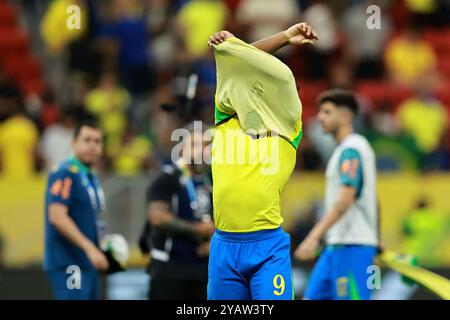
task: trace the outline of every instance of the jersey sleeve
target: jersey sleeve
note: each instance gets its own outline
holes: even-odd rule
[[[60,203],[68,206],[71,204],[73,196],[73,189],[74,177],[75,177],[73,173],[66,169],[61,169],[51,175],[48,186],[49,190],[49,204],[54,203]]]
[[[339,161],[339,167],[340,181],[342,185],[354,187],[356,192],[358,198],[360,194],[363,186],[363,179],[362,162],[360,154],[357,150],[352,148],[349,148],[344,150],[341,154]]]

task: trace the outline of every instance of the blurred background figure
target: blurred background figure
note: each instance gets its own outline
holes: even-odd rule
[[[179,25],[179,30],[181,38],[185,46],[187,53],[195,59],[196,58],[206,54],[209,50],[204,44],[212,33],[224,29],[225,26],[229,17],[226,5],[221,0],[191,0],[186,3],[180,10],[177,15],[177,21]]]
[[[182,157],[176,162],[169,166],[164,166],[162,171],[150,185],[147,192],[148,214],[148,222],[143,235],[143,252],[149,251],[151,259],[149,269],[151,277],[149,293],[149,299],[156,300],[205,300],[207,291],[209,243],[214,230],[214,225],[212,219],[212,178],[208,167],[203,164],[195,164],[205,151],[205,144],[203,140],[203,131],[194,129],[192,124],[187,127],[183,142]]]
[[[350,55],[353,61],[353,69],[356,77],[361,79],[364,78],[379,78],[383,76],[384,65],[381,58],[384,46],[390,34],[392,28],[387,10],[386,1],[358,1],[348,8],[344,13],[341,22],[349,38]],[[367,22],[367,8],[371,5],[376,5],[381,6],[380,24],[382,28],[378,29],[363,27]]]
[[[421,265],[429,267],[436,267],[442,258],[440,247],[449,231],[450,223],[449,217],[435,209],[431,207],[426,198],[419,198],[415,207],[409,211],[403,222],[403,233],[405,236],[403,245],[405,251],[415,256]]]
[[[105,197],[98,178],[94,170],[96,165],[102,154],[103,142],[102,132],[97,123],[86,123],[77,126],[74,132],[72,147],[73,154],[62,162],[49,173],[45,196],[45,244],[44,267],[51,285],[54,298],[58,300],[96,300],[101,298],[100,273],[107,271],[110,266],[107,258],[100,248],[100,244],[105,234],[103,217],[106,208],[105,203]],[[73,278],[68,277],[69,273]]]
[[[397,115],[400,129],[413,137],[420,155],[419,162],[419,167],[423,169],[431,169],[436,168],[432,158],[438,148],[448,126],[449,116],[443,104],[438,99],[434,98],[432,89],[433,83],[428,77],[424,76],[417,80],[414,86],[415,95],[402,103],[398,108]]]
[[[400,36],[389,43],[386,48],[385,56],[388,73],[394,83],[397,83],[401,85],[411,86],[422,77],[436,73],[437,59],[431,45],[421,37],[422,30],[415,25],[414,25],[407,29],[405,34]]]
[[[136,129],[129,125],[121,135],[116,135],[109,138],[107,142],[106,149],[107,156],[111,163],[112,170],[119,176],[128,177],[133,177],[139,174],[142,170],[146,170],[149,166],[151,151],[151,145],[147,138],[139,134]]]
[[[50,125],[44,129],[39,145],[39,153],[44,162],[44,167],[46,171],[50,171],[54,166],[61,162],[69,156],[71,151],[71,145],[73,138],[75,128],[77,123],[75,114],[73,110],[68,110],[62,114],[61,119],[57,122]]]
[[[100,76],[97,86],[86,94],[85,101],[86,109],[97,118],[98,118],[103,131],[108,138],[116,138],[124,133],[127,125],[127,118],[126,114],[130,101],[130,96],[126,89],[120,86],[117,82],[117,76],[112,72],[103,72]]]
[[[2,175],[16,178],[27,177],[31,177],[35,170],[37,152],[36,151],[38,140],[38,131],[36,126],[27,116],[21,93],[18,88],[13,85],[5,85],[0,88],[0,105],[6,118],[0,125],[0,148],[2,171]]]

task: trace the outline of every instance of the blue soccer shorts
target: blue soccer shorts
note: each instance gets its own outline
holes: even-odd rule
[[[208,300],[291,300],[295,297],[291,270],[290,249],[290,236],[281,229],[281,228],[243,233],[224,232],[217,229],[211,241],[208,282]]]
[[[374,264],[374,260],[377,253],[376,247],[364,245],[328,245],[325,248],[314,268],[304,294],[304,299],[319,300],[369,300],[371,296],[371,289],[368,283],[369,278],[372,274],[369,267]]]

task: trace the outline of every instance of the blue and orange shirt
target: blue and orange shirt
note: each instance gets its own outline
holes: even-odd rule
[[[65,268],[70,265],[76,265],[81,268],[90,269],[93,267],[83,250],[68,240],[50,223],[48,213],[50,204],[55,203],[59,203],[67,206],[69,215],[83,234],[95,244],[98,246],[99,242],[98,237],[98,228],[101,224],[99,218],[100,214],[104,209],[104,196],[97,176],[87,167],[74,157],[70,157],[56,168],[49,174],[45,197],[45,247],[44,266],[45,270],[51,270]]]

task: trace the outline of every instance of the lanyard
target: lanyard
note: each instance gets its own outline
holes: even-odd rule
[[[190,207],[193,212],[195,218],[204,221],[210,220],[211,218],[208,212],[200,212],[199,197],[198,193],[193,180],[191,172],[187,166],[179,163],[178,166],[182,174],[181,181],[186,187],[190,204]],[[205,187],[206,187],[208,181],[204,181]],[[207,180],[206,177],[205,175],[204,180]]]
[[[105,208],[105,199],[104,194],[102,190],[99,186],[98,182],[95,176],[91,175],[92,179],[93,180],[89,179],[88,174],[82,172],[81,175],[83,183],[85,186],[89,195],[90,200],[92,208],[97,214],[102,212]]]
[[[91,175],[92,181],[85,172],[82,172],[81,175],[82,180],[85,187],[89,196],[92,208],[96,214],[97,235],[99,240],[103,239],[105,235],[106,229],[106,222],[102,219],[101,214],[105,211],[106,207],[105,202],[105,197],[103,191],[99,185],[97,178],[93,175]]]
[[[190,205],[191,209],[194,211],[196,210],[198,206],[197,199],[197,192],[193,181],[192,176],[187,166],[183,165],[179,167],[182,173],[182,180],[185,184],[187,189]]]

